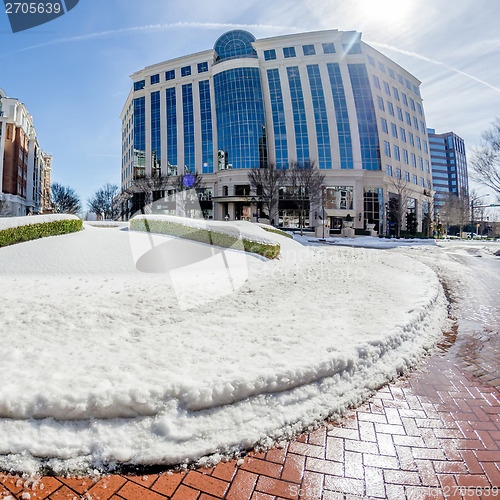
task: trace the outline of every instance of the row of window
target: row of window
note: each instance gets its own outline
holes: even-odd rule
[[[181,77],[191,76],[192,72],[192,66],[188,65],[190,66],[180,67]],[[208,62],[202,62],[197,64],[197,70],[198,74],[203,73],[208,71]],[[176,78],[176,71],[177,70],[173,69],[165,72],[165,81],[172,80]],[[134,83],[134,91],[138,91],[144,89],[146,84],[146,80],[141,80]],[[160,83],[160,74],[150,75],[150,85],[154,85]]]
[[[402,100],[405,106],[410,107],[414,111],[418,111],[419,115],[423,117],[423,112],[420,104],[415,102],[413,98],[409,97],[403,92],[401,92],[401,100],[400,97],[400,93],[396,87],[392,86],[392,94],[391,91],[391,87],[388,82],[382,81],[383,86],[386,94],[393,97],[398,101]],[[375,75],[372,75],[372,79],[375,89],[382,90],[379,78]]]
[[[420,185],[422,187],[426,187],[431,190],[432,185],[429,179],[427,181],[422,177],[418,178],[416,174],[411,174],[411,182],[416,185]],[[403,171],[399,168],[395,168],[395,177],[398,179],[402,179]],[[389,176],[393,176],[393,169],[391,165],[386,165],[386,174]],[[408,171],[404,171],[404,180],[410,183],[410,174]]]
[[[407,89],[413,91],[415,95],[419,96],[419,90],[417,86],[411,83],[408,79],[404,79],[400,74],[395,73],[393,69],[389,67],[386,67],[382,62],[378,61],[378,68],[384,73],[388,73],[391,78],[397,80],[402,85],[406,86]],[[374,59],[371,55],[367,54],[367,58],[369,63],[375,68],[377,65]]]
[[[427,141],[421,139],[418,135],[416,136],[412,133],[406,131],[403,127],[399,127],[399,133],[396,124],[391,122],[391,133],[393,137],[397,139],[399,138],[405,143],[408,141],[411,146],[415,147],[415,143],[419,150],[423,149],[426,154],[429,151]],[[384,133],[389,134],[387,119],[380,118],[381,124],[381,128]]]
[[[350,54],[361,54],[361,47],[359,43],[355,43],[353,44],[343,44],[343,50]],[[302,45],[302,54],[305,56],[317,55],[315,44],[308,44],[306,45]],[[336,52],[335,44],[331,41],[326,43],[322,43],[322,48],[323,54],[335,54]],[[283,47],[283,58],[292,58],[297,56],[296,48],[292,46],[293,47]],[[276,49],[269,49],[264,51],[264,59],[267,61],[277,59]]]
[[[418,132],[419,128],[421,132],[424,136],[426,133],[426,128],[424,123],[422,120],[418,121],[418,120],[415,116],[411,116],[406,110],[403,117],[403,111],[400,107],[396,106],[397,116],[400,121],[405,121],[409,126],[413,126]],[[391,101],[386,101],[387,107],[387,111],[391,116],[395,116],[394,106]],[[381,111],[386,112],[386,107],[382,98],[383,97],[377,96],[378,107]]]
[[[409,154],[406,149],[402,149],[402,155],[404,164],[410,164],[411,159],[411,165],[416,168],[417,166],[417,156],[413,153]],[[399,146],[393,145],[393,150],[395,160],[401,161],[401,150]],[[384,152],[387,157],[392,157],[391,149],[391,145],[388,141],[384,141]],[[420,170],[424,171],[424,161],[422,157],[418,156],[418,165]],[[430,164],[428,160],[425,160],[425,169],[429,174],[430,170]]]

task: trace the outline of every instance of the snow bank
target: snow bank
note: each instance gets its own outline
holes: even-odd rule
[[[180,308],[173,287],[164,274],[143,274],[135,268],[127,230],[92,228],[57,239],[38,240],[16,248],[0,248],[0,313],[3,323],[0,351],[0,467],[31,472],[46,464],[57,472],[76,471],[120,464],[173,464],[191,462],[286,438],[329,416],[338,416],[349,406],[359,404],[376,388],[414,365],[439,336],[447,312],[438,279],[429,267],[405,255],[361,249],[304,247],[285,237],[268,233],[283,245],[283,259],[265,262],[248,254],[248,279],[239,290],[217,301],[188,310]],[[53,273],[56,264],[65,272]]]
[[[136,220],[151,220],[172,222],[196,229],[203,229],[223,234],[237,238],[264,244],[272,245],[276,244],[276,240],[269,237],[269,233],[262,229],[259,225],[244,221],[233,221],[229,222],[208,220],[204,219],[195,219],[176,216],[160,215],[140,215],[133,218]]]
[[[49,215],[38,215],[19,217],[10,217],[0,218],[0,231],[3,230],[22,226],[29,225],[59,221],[64,220],[76,220],[80,219],[77,216],[69,214],[51,214]]]

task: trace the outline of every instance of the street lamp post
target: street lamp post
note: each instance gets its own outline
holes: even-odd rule
[[[473,197],[471,200],[471,239],[473,239],[474,229],[474,202],[476,201]],[[482,198],[489,196],[489,194],[487,194],[485,195],[477,198],[478,201],[481,197]],[[480,205],[477,206],[480,207]]]

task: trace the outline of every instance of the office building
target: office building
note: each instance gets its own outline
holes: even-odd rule
[[[435,129],[428,128],[428,133],[431,156],[433,187],[434,186],[436,204],[439,205],[445,196],[450,193],[467,198],[469,193],[468,182],[467,162],[464,141],[453,132],[449,132],[440,134],[436,134]]]
[[[257,40],[247,31],[235,30],[220,35],[212,49],[148,66],[132,75],[132,86],[122,112],[122,191],[131,188],[135,178],[142,176],[173,176],[196,172],[202,176],[202,187],[198,188],[204,214],[217,220],[251,218],[264,207],[248,183],[248,171],[272,163],[285,170],[291,162],[313,162],[325,176],[323,198],[310,210],[306,225],[318,225],[318,215],[324,209],[332,228],[338,228],[349,214],[356,228],[364,228],[367,222],[375,223],[377,230],[385,234],[387,218],[385,210],[395,179],[405,182],[410,193],[407,209],[415,211],[420,225],[431,198],[432,184],[427,134],[419,80],[399,65],[362,41],[360,33],[334,30],[281,36]],[[299,213],[283,188],[279,211],[279,226],[296,226]]]

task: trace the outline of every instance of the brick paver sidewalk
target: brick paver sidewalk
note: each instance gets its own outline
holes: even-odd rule
[[[66,478],[44,477],[33,483],[8,475],[0,475],[0,498],[10,497],[18,499],[138,499],[208,500],[213,499],[242,500],[302,499],[385,498],[398,500],[428,498],[500,498],[500,393],[494,386],[500,378],[498,333],[478,346],[468,341],[454,344],[444,353],[439,350],[425,360],[418,370],[380,390],[365,404],[347,414],[340,425],[328,425],[288,443],[281,449],[273,449],[265,453],[251,452],[239,466],[237,461],[222,463],[213,468],[170,474],[166,472],[141,476],[113,475],[100,478]]]

